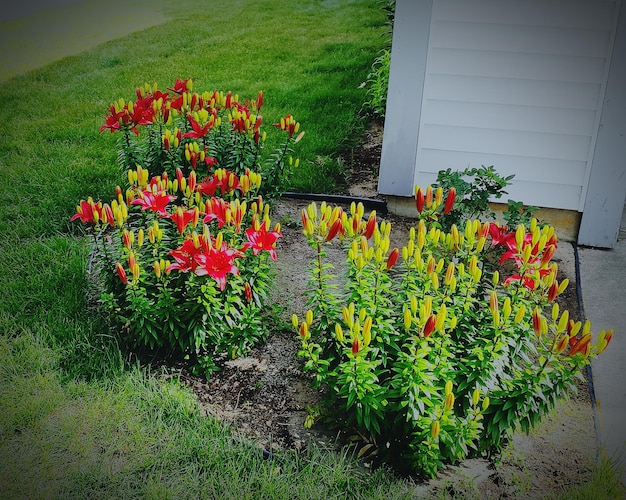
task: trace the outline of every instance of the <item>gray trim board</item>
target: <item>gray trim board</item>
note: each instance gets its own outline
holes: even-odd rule
[[[396,0],[389,84],[378,187],[378,193],[412,197],[414,188],[413,184],[425,72],[432,11],[432,0]]]
[[[578,238],[578,245],[608,248],[615,246],[619,232],[626,194],[626,9],[618,3],[619,12],[612,56],[599,128]]]

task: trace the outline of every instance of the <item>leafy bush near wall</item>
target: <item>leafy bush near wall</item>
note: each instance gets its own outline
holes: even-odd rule
[[[403,248],[390,248],[391,224],[378,220],[373,211],[366,220],[363,206],[353,204],[347,213],[339,207],[312,204],[302,211],[304,234],[317,256],[311,267],[309,309],[303,318],[293,317],[293,325],[300,337],[304,370],[312,373],[316,384],[327,389],[327,415],[343,429],[359,431],[386,458],[401,458],[419,475],[434,476],[443,465],[500,450],[518,427],[527,432],[570,391],[591,359],[606,349],[614,331],[600,331],[593,344],[590,322],[576,322],[554,301],[568,286],[567,280],[557,281],[558,265],[551,260],[558,243],[552,227],[532,221],[512,228],[474,218],[443,231],[446,217],[454,213],[458,201],[455,187],[448,190],[416,187],[415,199],[418,221]],[[325,260],[325,247],[335,243],[345,250],[347,270],[340,281],[332,264]]]
[[[367,93],[368,99],[365,104],[366,109],[377,117],[384,118],[386,109],[391,58],[391,49],[393,29],[393,25],[395,13],[395,0],[385,0],[380,2],[387,15],[387,24],[388,28],[384,35],[386,39],[385,46],[373,63],[365,84],[367,88]]]

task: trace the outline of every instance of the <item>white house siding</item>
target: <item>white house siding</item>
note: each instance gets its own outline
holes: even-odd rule
[[[591,0],[581,1],[559,0],[522,1],[516,0],[433,0],[423,87],[417,132],[413,184],[425,185],[434,182],[439,170],[493,165],[501,175],[515,174],[514,184],[507,189],[510,198],[538,206],[582,211],[598,129],[616,24],[618,2]],[[393,155],[388,152],[386,157],[383,143],[382,178]],[[407,194],[391,192],[383,179],[378,188],[384,194]]]

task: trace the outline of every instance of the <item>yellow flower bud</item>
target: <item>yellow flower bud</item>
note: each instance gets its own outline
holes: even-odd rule
[[[445,276],[445,284],[448,285],[454,276],[455,267],[455,263],[451,261],[448,265]]]
[[[521,304],[518,309],[514,318],[514,322],[515,324],[519,324],[521,322],[525,315],[526,311],[526,306],[523,304]]]
[[[452,380],[447,380],[446,385],[445,383],[444,393],[446,396],[452,392],[453,386]]]
[[[344,341],[344,336],[343,331],[341,327],[337,322],[335,325],[335,331],[336,339],[341,343],[345,342]]]
[[[310,309],[306,311],[305,316],[305,320],[308,325],[311,325],[313,321],[313,313]]]
[[[368,316],[365,320],[363,327],[362,336],[363,334],[363,342],[365,346],[369,346],[371,340],[372,318]]]
[[[559,307],[558,303],[555,302],[553,305],[551,312],[551,315],[553,322],[554,320],[555,322],[559,315]]]
[[[488,407],[490,403],[490,400],[488,396],[486,396],[483,400],[482,407],[482,411],[485,411]]]
[[[435,291],[438,290],[439,286],[439,279],[437,274],[435,273],[434,272],[431,276],[431,284],[433,288]]]
[[[440,432],[440,423],[438,420],[434,420],[431,426],[431,436],[434,440],[435,439],[437,438]]]
[[[453,393],[450,393],[446,395],[445,399],[444,410],[449,410],[453,407],[455,398]]]
[[[478,405],[479,400],[480,396],[480,391],[479,389],[475,389],[472,394],[472,403],[474,407]]]
[[[291,320],[292,320],[292,324],[295,329],[298,329],[299,325],[299,321],[297,315],[295,314],[293,314]]]
[[[517,226],[517,227],[515,235],[516,242],[516,246],[518,250],[522,248],[523,241],[526,233],[524,224],[521,224]]]
[[[405,330],[408,332],[410,329],[412,321],[412,315],[410,310],[405,308],[404,313],[404,322]]]

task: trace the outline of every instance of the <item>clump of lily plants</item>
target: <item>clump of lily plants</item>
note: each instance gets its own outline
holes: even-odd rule
[[[119,160],[126,173],[126,188],[118,186],[111,202],[81,200],[72,219],[81,221],[93,238],[93,256],[102,289],[100,302],[108,313],[116,330],[135,348],[189,357],[197,370],[207,373],[214,369],[216,356],[240,357],[267,334],[262,322],[272,278],[270,260],[276,260],[276,241],[281,237],[280,224],[271,224],[270,200],[279,194],[291,168],[298,163],[291,158],[292,146],[302,138],[298,123],[289,114],[273,125],[285,135],[282,144],[269,156],[263,154],[263,145],[267,134],[262,128],[263,93],[259,92],[256,101],[243,103],[230,92],[192,93],[192,80],[177,80],[174,86],[161,92],[156,85],[138,88],[136,100],[127,102],[122,99],[113,104],[101,130],[120,133]]]
[[[434,477],[443,466],[471,457],[500,451],[517,428],[527,432],[563,398],[576,389],[576,383],[590,359],[604,352],[614,332],[603,330],[594,336],[589,322],[574,321],[567,310],[561,310],[556,299],[568,286],[567,279],[557,280],[558,265],[551,261],[558,243],[553,227],[533,220],[514,228],[474,218],[446,226],[445,218],[456,213],[456,189],[428,188],[415,190],[417,220],[403,248],[390,248],[391,225],[372,212],[366,218],[362,204],[352,204],[349,211],[323,203],[309,205],[302,213],[303,235],[316,252],[310,275],[309,309],[303,318],[293,317],[293,324],[301,340],[300,356],[304,359],[304,370],[313,374],[316,385],[327,389],[325,416],[345,430],[364,436],[367,450],[401,461],[414,472],[425,477]],[[347,268],[341,288],[333,265],[325,260],[325,247],[338,243],[345,251]]]

